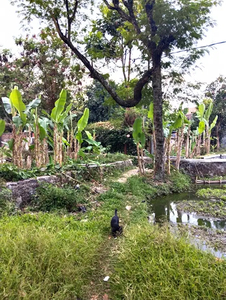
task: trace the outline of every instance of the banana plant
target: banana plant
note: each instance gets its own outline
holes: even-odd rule
[[[137,118],[134,123],[133,126],[133,131],[132,133],[134,141],[137,147],[138,163],[139,170],[140,174],[144,174],[144,160],[143,153],[145,145],[146,139],[145,140],[145,135],[143,131],[142,124],[142,120],[141,118]]]
[[[11,92],[9,98],[5,97],[2,97],[3,105],[7,113],[12,115],[12,131],[13,137],[11,141],[11,147],[13,154],[13,162],[16,166],[21,167],[23,167],[23,159],[22,155],[23,143],[22,144],[23,138],[22,133],[27,119],[26,115],[24,112],[26,109],[26,105],[23,103],[21,94],[18,89],[18,87],[14,87],[14,88]]]
[[[219,116],[216,116],[211,124],[209,124],[209,120],[212,113],[213,107],[213,102],[211,99],[207,99],[209,104],[207,109],[205,109],[205,105],[206,104],[202,103],[198,106],[197,117],[199,119],[198,132],[199,133],[197,147],[197,153],[199,156],[200,152],[201,136],[202,134],[206,153],[209,154],[210,150],[210,144],[211,132],[213,128],[216,124],[218,117]]]
[[[30,116],[31,110],[37,107],[40,103],[42,99],[35,99],[30,102],[27,106],[23,103],[21,93],[16,86],[12,91],[9,98],[5,97],[2,97],[4,108],[7,113],[12,115],[12,121],[13,137],[9,144],[9,148],[13,151],[13,160],[14,164],[20,167],[23,167],[23,152],[25,152],[25,145],[24,140],[30,147],[31,127],[31,121]],[[27,128],[28,126],[29,138],[27,139],[23,137],[23,132],[26,126]]]
[[[177,131],[177,151],[176,164],[176,168],[179,169],[181,153],[181,150],[184,138],[184,132],[185,126],[190,123],[189,122],[186,117],[186,112],[182,110],[182,104],[181,104],[178,110],[174,113],[168,114],[167,119],[171,120],[170,122],[166,122],[167,130],[168,131],[164,130],[165,134],[167,131],[166,138],[166,151],[167,169],[167,173],[170,174],[170,162],[171,144],[172,131]]]
[[[205,145],[206,153],[209,154],[210,150],[210,146],[211,132],[214,127],[215,127],[218,117],[219,116],[216,116],[211,124],[209,124],[209,120],[212,113],[213,107],[213,103],[212,98],[207,109],[205,112],[204,116],[205,124]]]
[[[5,130],[5,121],[4,120],[0,120],[0,135],[1,137],[4,132]]]
[[[76,140],[75,147],[75,159],[77,159],[77,155],[79,154],[79,151],[81,147],[83,141],[82,132],[86,127],[88,123],[89,115],[89,109],[87,108],[86,107],[82,116],[79,120],[77,124],[76,134],[75,136]]]
[[[53,139],[54,149],[53,147],[54,153],[54,162],[59,164],[62,165],[63,159],[63,140],[64,126],[64,122],[68,114],[72,107],[72,104],[70,104],[65,108],[67,97],[67,91],[63,89],[60,94],[59,98],[55,103],[55,107],[53,108],[50,116],[52,121],[54,125]]]
[[[85,157],[85,155],[84,151],[88,151],[89,152],[91,151],[96,154],[103,154],[106,149],[100,144],[102,143],[95,140],[95,135],[91,136],[93,135],[88,131],[85,131],[87,138],[84,139],[85,142],[87,142],[88,146],[83,148],[80,148],[79,155],[83,157]]]

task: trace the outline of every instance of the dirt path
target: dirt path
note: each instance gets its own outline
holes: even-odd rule
[[[140,174],[139,173],[139,172],[138,168],[133,168],[135,169],[132,169],[122,174],[122,176],[118,179],[115,181],[121,183],[125,183],[129,177],[136,175]]]
[[[139,169],[137,168],[133,168],[135,169],[132,169],[122,174],[122,176],[118,179],[115,181],[121,183],[126,183],[127,179],[132,176],[139,175]],[[145,173],[151,173],[154,171],[150,169],[145,169]]]
[[[118,251],[118,243],[123,237],[121,236],[116,239],[114,239],[109,233],[106,237],[103,243],[98,251],[99,258],[94,268],[92,278],[86,292],[86,298],[89,300],[110,300],[110,285],[111,277],[114,272],[113,267],[113,261],[114,261]],[[125,172],[117,179],[112,181],[122,183],[126,183],[127,179],[132,176],[139,175],[139,170],[137,167]],[[122,218],[125,224],[121,224],[125,230],[126,226],[124,225],[129,223],[130,215],[130,210],[126,209],[121,209],[120,212]],[[132,204],[129,199],[123,204],[126,206],[131,207]],[[151,173],[154,171],[146,168],[145,172]],[[102,190],[101,188],[101,192],[105,193],[108,189]],[[109,276],[109,280],[104,280],[106,276]],[[133,209],[135,206],[133,203]]]

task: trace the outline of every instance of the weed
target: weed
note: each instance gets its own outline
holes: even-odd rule
[[[216,198],[222,198],[220,199],[224,200],[226,196],[226,192],[225,189],[217,189],[205,188],[203,189],[199,189],[196,193],[196,194],[198,197],[209,198],[213,197]]]

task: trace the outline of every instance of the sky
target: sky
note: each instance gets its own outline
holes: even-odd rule
[[[220,75],[226,76],[226,43],[209,48],[209,54],[205,54],[205,57],[201,58],[197,63],[198,67],[195,71],[191,71],[191,75],[187,75],[187,80],[193,82],[198,81],[206,83],[210,83],[216,79]],[[13,50],[14,46],[14,38],[22,35],[26,35],[26,33],[22,28],[20,23],[20,19],[16,12],[16,7],[12,6],[9,0],[0,0],[0,43],[0,47],[9,49]],[[226,41],[226,0],[222,0],[222,5],[217,7],[213,9],[211,17],[215,20],[217,24],[214,28],[209,28],[205,38],[201,41],[200,41],[198,45],[207,45],[223,41]]]

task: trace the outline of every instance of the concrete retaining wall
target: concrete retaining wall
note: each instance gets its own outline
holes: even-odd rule
[[[180,169],[183,169],[189,176],[193,177],[197,177],[201,178],[206,177],[221,176],[225,176],[226,174],[226,159],[181,159],[180,164]]]

